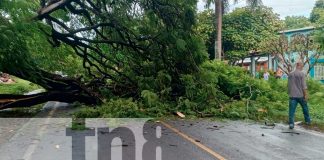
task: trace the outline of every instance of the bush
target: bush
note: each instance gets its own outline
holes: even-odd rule
[[[269,120],[287,118],[288,108],[288,104],[287,81],[278,79],[271,77],[268,81],[252,78],[247,71],[239,67],[233,67],[218,61],[207,61],[200,66],[198,72],[190,74],[182,74],[180,77],[180,82],[183,93],[179,95],[172,95],[171,82],[173,77],[161,70],[155,78],[150,77],[142,78],[139,91],[140,95],[138,99],[121,99],[111,100],[98,108],[87,108],[78,113],[77,116],[89,118],[98,117],[135,117],[158,117],[167,116],[174,112],[179,111],[190,117],[193,116],[207,116],[221,117],[235,119],[242,119]],[[310,111],[314,119],[322,119],[324,122],[324,110],[322,103],[324,98],[323,87],[318,81],[309,80],[308,85],[310,96]],[[302,118],[302,114],[298,112],[296,118]],[[107,95],[113,94],[108,91]]]
[[[84,108],[76,113],[75,112],[75,117],[80,118],[140,118],[147,117],[143,111],[141,111],[141,108],[138,102],[134,101],[130,98],[131,99],[123,99],[111,100],[102,105],[95,108]]]
[[[271,92],[271,86],[265,81],[252,78],[245,70],[240,67],[233,67],[218,61],[210,61],[202,64],[198,73],[186,75],[182,75],[181,79],[185,88],[185,94],[178,99],[177,109],[185,113],[194,115],[198,113],[218,116],[222,116],[228,118],[252,118],[260,116],[257,113],[258,108],[255,108],[254,105],[263,100],[258,99],[259,95],[265,97],[267,103],[272,95],[276,94]],[[249,107],[248,107],[250,111],[247,110],[247,102],[251,103]]]
[[[246,103],[243,101],[234,101],[226,104],[223,112],[222,115],[225,118],[237,119],[244,118],[248,118],[248,116],[246,112]]]
[[[313,94],[317,92],[323,91],[324,89],[323,83],[322,85],[321,82],[311,79],[307,81],[307,85],[309,93],[309,94]]]

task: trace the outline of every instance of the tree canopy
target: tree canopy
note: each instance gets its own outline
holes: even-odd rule
[[[20,59],[28,59],[34,63],[33,65],[43,69],[48,70],[52,72],[57,71],[63,71],[71,75],[78,73],[82,73],[82,65],[76,66],[80,63],[77,57],[73,55],[73,50],[68,47],[63,45],[60,47],[53,48],[47,41],[47,36],[41,32],[43,30],[47,30],[51,29],[41,22],[32,21],[32,17],[35,16],[35,12],[33,12],[39,8],[39,3],[35,1],[28,2],[24,1],[10,1],[4,0],[0,5],[0,9],[3,13],[2,17],[3,21],[7,21],[7,23],[2,23],[4,28],[15,33],[10,34],[12,35],[18,36],[21,41],[24,41],[27,48],[24,52],[29,55],[25,57],[20,57]],[[5,57],[11,56],[15,56],[15,54],[9,55],[9,54]],[[11,41],[8,39],[1,42]],[[11,69],[15,69],[14,67],[10,67]],[[19,56],[14,58],[19,59]]]
[[[272,11],[272,9],[266,7],[262,7],[255,10],[252,10],[248,8],[239,8],[224,17],[224,49],[227,54],[229,58],[232,57],[243,56],[247,54],[252,50],[256,51],[260,50],[260,46],[264,40],[275,35],[282,28],[282,24],[279,19],[279,16]]]
[[[9,25],[18,27],[12,31],[17,35],[27,34],[23,36],[16,36],[18,42],[13,42],[14,45],[23,45],[26,47],[13,47],[15,53],[18,48],[22,55],[12,54],[16,57],[5,56],[9,51],[2,52],[3,61],[8,63],[2,63],[1,70],[36,83],[50,91],[73,92],[77,91],[91,97],[100,93],[100,88],[108,88],[114,93],[126,96],[139,96],[142,90],[166,91],[170,94],[182,94],[184,90],[181,84],[180,75],[199,71],[198,66],[208,57],[205,53],[204,46],[198,37],[193,34],[193,28],[195,24],[196,0],[184,1],[165,1],[161,0],[155,1],[140,0],[124,1],[113,1],[99,0],[95,1],[85,0],[50,1],[42,0],[40,4],[41,9],[35,9],[34,2],[26,2],[29,6],[25,11],[29,14],[21,14],[37,21],[25,23],[23,16],[16,18],[25,25],[21,31],[9,10],[3,10],[4,14],[9,15],[7,19]],[[87,72],[87,79],[70,76],[67,78],[54,74],[53,70],[60,70],[60,66],[64,68],[71,68],[63,65],[67,62],[82,65]],[[154,81],[169,81],[166,86],[157,85]],[[11,5],[17,1],[7,1],[2,6]],[[18,63],[27,68],[19,68],[15,67]],[[17,64],[9,62],[7,58],[12,58]],[[70,69],[75,73],[83,71]],[[36,32],[41,30],[42,36]],[[36,45],[40,47],[27,48]],[[50,45],[55,48],[50,49]],[[48,38],[46,42],[45,36]]]
[[[324,0],[317,0],[313,9],[310,15],[310,21],[313,23],[321,24],[324,23]]]
[[[209,56],[210,59],[214,59],[215,57],[215,48],[214,50],[215,44],[214,46],[216,30],[214,20],[211,18],[215,16],[214,12],[211,10],[206,10],[198,14],[197,19],[197,24],[195,30],[197,34],[205,43]]]
[[[209,8],[212,3],[216,6],[214,7],[215,15],[214,13],[215,21],[215,37],[214,41],[215,43],[213,49],[214,47],[214,56],[210,56],[213,57],[216,59],[222,59],[223,55],[223,47],[222,36],[223,20],[223,15],[229,8],[229,1],[227,0],[205,0],[206,4],[206,7]],[[245,1],[251,9],[253,9],[262,5],[262,0],[247,0]],[[238,0],[234,0],[233,2],[238,4]]]
[[[287,16],[284,21],[285,25],[285,29],[294,29],[306,27],[312,26],[312,24],[309,20],[309,19],[303,16]]]
[[[224,16],[223,25],[223,42],[225,54],[227,59],[235,59],[247,55],[249,51],[255,50],[259,50],[263,40],[277,34],[279,30],[281,30],[283,25],[281,21],[279,20],[279,16],[273,12],[270,8],[265,7],[261,7],[254,9],[249,8],[251,7],[245,7],[243,8],[236,8],[233,12],[229,13]],[[212,36],[215,31],[212,26],[211,17],[214,15],[208,10],[199,14],[198,19],[199,23],[197,27],[197,31],[201,36],[204,40],[208,48],[209,55],[213,55],[210,53],[212,50],[214,37]]]

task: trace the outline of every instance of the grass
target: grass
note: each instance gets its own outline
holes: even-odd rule
[[[86,129],[85,119],[83,118],[73,118],[72,121],[72,128],[70,129],[75,130],[86,130],[87,128]]]
[[[0,94],[22,94],[38,89],[42,88],[30,82],[22,79],[20,79],[16,77],[12,77],[15,81],[17,83],[7,84],[1,84],[0,82]]]
[[[8,84],[4,84],[0,83],[0,94],[24,94],[31,91],[42,88],[30,82],[22,79],[17,78],[12,76],[11,78],[13,78],[15,82],[15,83]],[[39,113],[42,108],[43,105],[36,105],[36,106],[29,108],[15,108],[8,110],[0,111],[0,118],[29,118],[33,117],[38,113]]]
[[[318,82],[313,80],[310,80],[307,82],[308,86],[309,98],[308,103],[310,115],[312,120],[312,124],[309,126],[302,124],[303,128],[324,132],[324,91],[324,85]],[[279,102],[275,102],[269,103],[270,107],[272,110],[272,115],[269,117],[272,121],[280,123],[288,123],[288,111],[289,107],[288,103],[288,99],[287,97],[285,98],[281,98]],[[300,121],[304,122],[304,115],[303,117],[302,107],[298,104],[295,114],[295,122]],[[282,96],[287,94],[285,90],[287,85],[285,81],[281,81],[278,83],[281,83],[276,90],[280,91]],[[282,87],[282,90],[278,89]]]
[[[311,129],[319,131],[324,132],[324,105],[320,105],[324,103],[320,103],[314,102],[311,97],[308,103],[310,115],[312,120],[312,124],[309,126],[303,125],[301,125],[307,129]],[[274,111],[274,114],[272,118],[274,120],[277,122],[287,123],[288,119],[288,103],[287,106],[286,110],[282,111]],[[304,115],[303,117],[302,107],[299,105],[298,105],[296,110],[295,117],[295,122],[300,121],[304,122]]]

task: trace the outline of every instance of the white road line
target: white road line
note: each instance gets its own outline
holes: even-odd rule
[[[37,148],[40,142],[41,137],[46,133],[48,129],[47,125],[48,125],[50,121],[53,116],[53,115],[57,109],[57,104],[58,106],[59,102],[55,102],[53,109],[50,111],[45,121],[41,126],[41,128],[37,131],[36,136],[40,138],[39,140],[37,139],[33,140],[31,144],[27,149],[24,154],[23,159],[26,160],[31,160],[33,154]]]

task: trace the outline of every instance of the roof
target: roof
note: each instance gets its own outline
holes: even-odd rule
[[[264,62],[268,61],[268,57],[261,57],[258,59],[259,58],[254,58],[258,61],[256,62]],[[243,63],[251,63],[251,58],[245,58],[243,61]],[[238,60],[237,63],[241,64],[242,61],[240,60]]]
[[[288,33],[295,32],[306,31],[310,31],[315,29],[317,28],[313,26],[309,26],[309,27],[300,28],[287,30],[280,31],[279,33]]]

